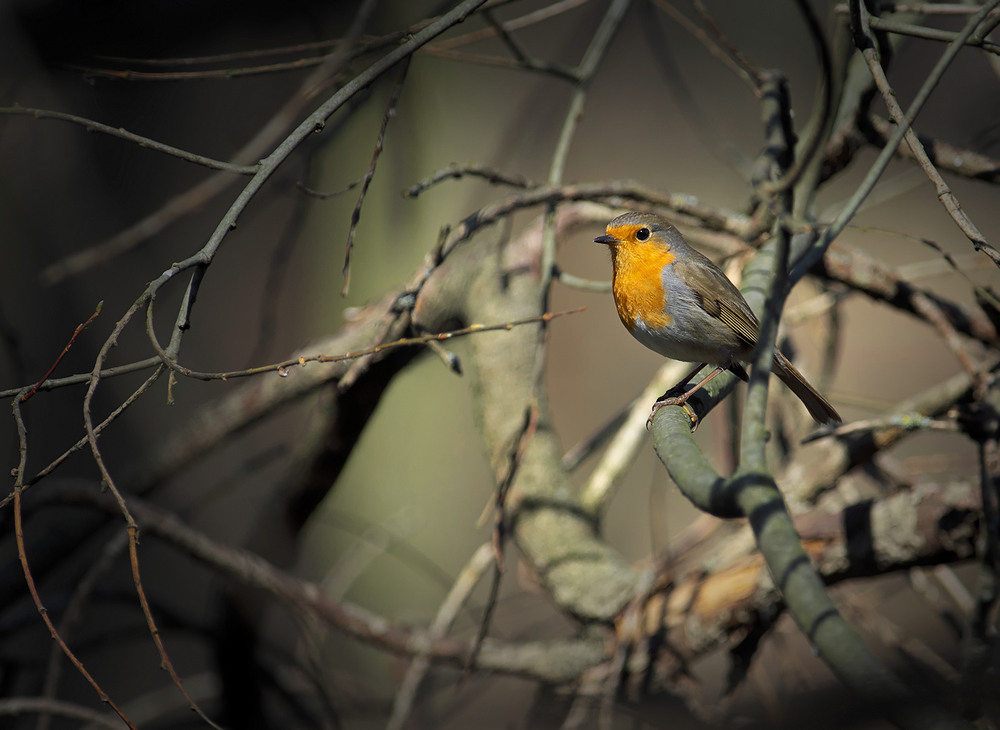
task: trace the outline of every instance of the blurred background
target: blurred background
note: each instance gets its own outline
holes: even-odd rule
[[[219,160],[229,160],[262,130],[314,69],[306,67],[232,74],[204,70],[256,68],[259,60],[189,61],[288,46],[295,50],[263,56],[262,64],[311,58],[323,51],[298,46],[345,36],[360,4],[308,2],[23,2],[0,3],[0,237],[5,258],[0,289],[0,389],[24,386],[41,377],[101,300],[102,315],[78,337],[53,377],[88,372],[112,327],[153,278],[201,248],[246,181],[234,175],[189,210],[120,253],[68,274],[54,265],[112,240],[218,172],[74,124],[12,113],[14,104],[77,115]],[[413,57],[358,224],[349,294],[342,297],[344,255],[357,186],[370,163],[396,73],[372,83],[351,115],[343,111],[287,161],[252,202],[206,275],[180,360],[198,370],[231,370],[277,361],[342,327],[345,314],[395,288],[418,268],[442,229],[509,192],[480,179],[447,180],[412,199],[401,192],[448,165],[475,163],[536,182],[544,182],[573,88],[555,77],[447,57],[430,49]],[[424,356],[393,382],[335,487],[311,519],[294,553],[295,571],[340,597],[394,620],[424,624],[490,528],[478,522],[495,486],[472,417],[467,380]],[[592,85],[567,162],[565,181],[633,180],[731,211],[745,211],[751,192],[745,170],[763,144],[758,100],[744,82],[657,5],[635,2]],[[547,370],[554,424],[566,449],[587,437],[635,397],[662,362],[621,328],[609,294],[556,285],[550,309],[587,308],[551,323]],[[307,400],[256,426],[156,490],[155,500],[220,541],[247,545],[322,401]],[[918,171],[897,161],[841,240],[918,277],[921,285],[962,304],[973,302],[969,281],[996,285],[996,271],[973,252]],[[857,294],[843,300],[841,340],[827,395],[848,420],[875,417],[891,405],[961,370],[930,326]],[[103,575],[98,609],[86,616],[72,642],[112,697],[146,708],[166,681],[134,601],[126,558]],[[307,653],[335,699],[340,728],[382,727],[405,663],[349,638],[273,617],[287,653]],[[767,666],[739,691],[733,716],[759,726],[792,723],[805,708],[814,727],[837,727],[840,690],[791,624],[782,621],[759,662]],[[171,656],[192,693],[213,704],[212,662],[196,629],[170,634],[172,624],[209,627],[221,590],[209,571],[150,540],[141,544],[145,587],[161,614]],[[436,675],[413,727],[554,727],[563,721],[565,700],[522,679],[476,676],[456,688],[456,673]],[[672,484],[650,446],[643,449],[601,523],[608,542],[630,561],[649,560],[698,515]],[[708,4],[723,31],[756,66],[782,70],[803,121],[813,103],[818,69],[813,46],[788,2]],[[987,155],[997,153],[998,79],[982,53],[962,52],[916,124],[920,132]],[[173,386],[171,406],[163,379],[100,439],[112,474],[133,474],[199,411],[235,385],[184,379]],[[3,694],[24,694],[38,677],[51,642],[23,590],[8,506],[4,514]],[[83,385],[38,394],[24,406],[31,475],[82,436]],[[605,2],[574,2],[549,19],[516,31],[526,52],[568,65],[578,62],[607,7]],[[900,472],[934,482],[974,478],[976,453],[965,437],[935,432],[912,436],[890,453]],[[508,573],[490,634],[507,638],[567,636],[575,629],[532,585]],[[559,240],[559,268],[587,279],[607,280],[611,268],[596,225]],[[88,535],[74,561],[63,562],[39,587],[53,615],[120,524]],[[896,608],[896,620],[931,641],[943,629],[926,608],[909,609],[905,576],[889,576],[859,591]],[[944,47],[924,41],[903,43],[890,75],[904,107]],[[991,242],[1000,234],[994,181],[948,180],[967,213]],[[364,31],[372,37],[392,33],[449,8],[449,3],[380,1]],[[659,698],[624,710],[622,727],[698,726],[679,700]],[[823,188],[819,209],[836,213],[877,152],[869,148],[855,166]],[[34,556],[78,513],[43,510],[24,524]],[[98,471],[85,448],[39,486],[98,483]],[[140,321],[122,334],[108,363],[120,364],[151,356]],[[133,391],[145,373],[102,381],[94,410],[104,415]],[[701,425],[696,437],[723,469],[728,449],[721,411]],[[178,281],[157,297],[157,331],[164,342],[184,288]],[[67,667],[60,695],[96,706],[92,691]],[[792,328],[809,373],[820,370],[808,325]],[[460,47],[470,55],[510,57],[502,41],[491,36]],[[14,421],[4,418],[0,430],[9,469],[19,461]],[[549,2],[497,3],[496,19],[520,18]],[[486,597],[482,589],[456,631],[472,636]],[[170,722],[162,714],[151,727],[198,725],[182,704]],[[490,26],[478,15],[445,35],[446,40]],[[813,2],[822,24],[832,26],[834,3]],[[717,656],[700,668],[710,685],[724,664]],[[513,215],[515,233],[538,217],[535,208]],[[960,274],[920,239],[929,239],[959,262]],[[808,280],[793,293],[792,306],[818,293]],[[105,72],[139,70],[126,79]],[[282,727],[310,726],[302,717]]]

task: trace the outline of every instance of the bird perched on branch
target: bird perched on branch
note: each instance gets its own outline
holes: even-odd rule
[[[759,323],[742,294],[719,267],[687,243],[673,225],[653,214],[630,212],[616,218],[607,225],[606,234],[593,239],[609,247],[613,268],[613,296],[620,319],[631,334],[646,347],[668,358],[699,364],[692,372],[655,402],[647,426],[659,408],[668,405],[684,405],[691,395],[724,370],[729,370],[745,381],[749,379],[742,363],[751,360],[758,343]],[[804,404],[814,420],[821,424],[837,424],[843,421],[836,410],[802,375],[779,350],[775,348],[772,370]],[[709,363],[717,367],[690,389],[684,387],[698,371]],[[696,423],[695,414],[685,407]]]

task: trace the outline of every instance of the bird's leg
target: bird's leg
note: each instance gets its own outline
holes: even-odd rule
[[[683,389],[690,379],[708,363],[702,363],[676,385],[667,391],[654,402],[651,413],[647,421],[647,429],[649,428],[656,413],[662,407],[670,405],[681,405],[693,421],[693,430],[697,429],[699,419],[692,409],[686,405],[688,399],[712,379],[725,370],[721,365],[717,367],[697,384],[685,391]],[[674,395],[679,391],[683,391],[679,395]]]
[[[684,395],[686,387],[689,382],[701,369],[705,367],[708,363],[701,363],[696,366],[676,384],[670,388],[655,401],[659,402],[665,399],[676,396]],[[693,392],[706,381],[703,381],[690,392]]]

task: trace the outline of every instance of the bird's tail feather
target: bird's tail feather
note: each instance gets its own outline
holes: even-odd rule
[[[774,356],[772,370],[803,403],[814,420],[822,425],[842,424],[842,418],[836,410],[802,375],[781,352],[776,350]]]

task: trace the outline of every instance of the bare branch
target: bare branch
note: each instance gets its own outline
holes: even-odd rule
[[[250,175],[257,171],[257,165],[240,165],[216,160],[200,155],[133,133],[121,128],[115,128],[102,123],[74,115],[61,112],[15,106],[9,107],[0,107],[0,114],[30,116],[37,119],[51,119],[71,122],[82,126],[89,132],[99,132],[137,144],[139,147],[151,149],[177,158],[213,169],[239,175]]]
[[[860,49],[868,65],[876,84],[889,111],[890,117],[899,129],[905,129],[904,138],[921,168],[935,186],[937,196],[958,226],[973,244],[976,250],[984,253],[1000,267],[1000,252],[987,242],[980,231],[964,212],[951,190],[928,156],[911,125],[916,115],[912,109],[905,118],[901,107],[880,63],[868,26],[871,17],[863,3],[857,2],[861,19],[861,30],[868,44]],[[986,16],[982,12],[975,17],[978,21],[968,25],[961,35],[964,39],[975,33]],[[956,35],[950,48],[958,48],[964,40],[960,40],[960,35]],[[995,2],[984,6],[984,10],[997,7],[999,3]],[[936,83],[937,77],[933,74],[927,81]],[[933,88],[932,84],[925,82],[925,88]]]

